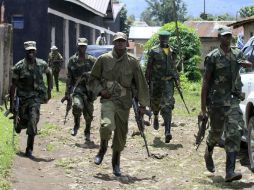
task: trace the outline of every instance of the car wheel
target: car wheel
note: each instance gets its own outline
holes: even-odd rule
[[[248,150],[249,158],[251,166],[251,169],[253,173],[254,171],[254,116],[252,116],[249,121],[248,124]]]

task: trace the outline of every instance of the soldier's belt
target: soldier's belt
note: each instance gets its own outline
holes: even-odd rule
[[[167,77],[162,77],[161,80],[166,80],[164,81],[169,80],[170,80],[174,77],[170,76],[165,76]]]
[[[126,88],[121,85],[116,81],[107,81],[106,83],[106,87],[109,91],[113,97],[119,97],[126,96],[126,94],[127,88]]]

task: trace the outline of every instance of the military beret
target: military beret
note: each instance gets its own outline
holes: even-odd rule
[[[36,50],[36,42],[34,41],[26,41],[25,43],[24,41],[24,46],[25,50]]]
[[[159,36],[169,36],[170,34],[168,31],[164,30],[159,32]]]
[[[123,39],[123,40],[127,41],[127,35],[126,34],[121,32],[116,32],[118,33],[115,33],[113,37],[113,41],[115,41],[119,39]]]
[[[232,35],[232,32],[230,28],[225,26],[218,28],[218,33],[223,36],[223,35],[230,34]]]
[[[78,38],[78,45],[83,45],[87,46],[88,44],[88,40],[85,38]]]

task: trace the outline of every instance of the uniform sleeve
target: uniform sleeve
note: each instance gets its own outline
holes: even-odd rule
[[[214,65],[212,59],[212,57],[210,56],[206,56],[204,63],[204,71],[205,75],[207,73],[212,73],[214,69]]]
[[[139,64],[138,65],[138,61],[135,65],[136,65],[136,68],[134,70],[134,79],[135,85],[137,92],[137,97],[140,104],[144,106],[149,106],[149,101],[150,103],[149,96],[149,91],[147,83],[144,75]]]
[[[71,66],[72,60],[70,59],[68,63],[67,70],[67,74],[66,89],[65,94],[68,95],[66,94],[71,94],[72,85],[73,87],[74,85],[74,81],[73,74],[71,70]]]
[[[145,77],[147,81],[151,80],[151,76],[153,61],[153,55],[152,51],[149,51],[148,54],[148,59],[146,67],[145,76]]]
[[[103,58],[101,57],[99,58],[98,58],[96,62],[95,62],[93,67],[92,68],[90,77],[88,82],[88,86],[89,90],[93,91],[93,92],[97,97],[101,91],[102,90],[104,89],[101,83],[102,77],[103,66],[102,68]]]
[[[47,74],[51,74],[51,70],[48,64],[46,64],[48,63],[44,61],[44,72]]]

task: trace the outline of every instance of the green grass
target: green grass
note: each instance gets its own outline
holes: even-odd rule
[[[2,190],[6,190],[10,189],[10,185],[8,179],[9,175],[9,171],[11,167],[15,153],[15,148],[13,148],[12,143],[12,120],[10,120],[4,116],[3,115],[4,111],[0,110],[0,189]]]
[[[42,137],[46,137],[50,135],[51,133],[56,132],[59,128],[59,126],[49,123],[44,123],[46,124],[43,124],[42,128],[39,130],[38,135],[40,135]]]
[[[60,80],[59,81],[59,92],[56,91],[55,84],[53,84],[53,88],[51,92],[51,94],[52,98],[56,98],[63,97],[65,92],[66,84],[66,83]]]
[[[50,143],[46,145],[46,150],[48,151],[52,151],[56,148],[54,144]]]

